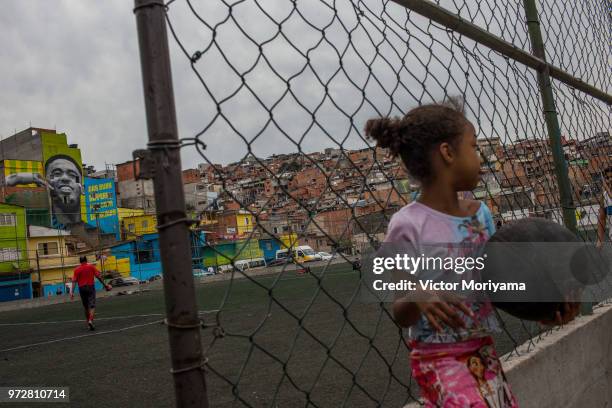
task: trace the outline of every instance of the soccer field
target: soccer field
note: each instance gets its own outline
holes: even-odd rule
[[[387,307],[362,302],[357,294],[359,275],[347,263],[328,266],[323,274],[322,268],[314,268],[311,275],[297,275],[294,271],[273,275],[200,284],[196,289],[203,322],[202,345],[208,359],[207,380],[210,405],[214,407],[257,406],[297,407],[306,405],[331,407],[342,406],[358,407],[377,406],[400,407],[417,395],[411,382],[407,353],[399,328],[392,321]],[[151,291],[125,296],[113,296],[97,300],[97,330],[91,333],[85,329],[80,302],[0,313],[0,386],[70,386],[71,406],[132,407],[173,406],[174,400],[166,327],[161,323],[164,311],[163,293],[160,287]],[[507,332],[497,337],[498,353],[504,354],[529,337],[524,325],[515,319],[504,317]]]

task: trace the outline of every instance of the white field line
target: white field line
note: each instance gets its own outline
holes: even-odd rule
[[[70,323],[77,322],[81,323],[85,321],[85,319],[77,319],[75,320],[46,321],[30,322],[6,323],[0,323],[0,327],[11,326],[19,326],[34,325],[51,324]],[[166,314],[158,313],[156,314],[149,314],[133,315],[121,316],[103,317],[99,317],[95,318],[95,321],[108,320],[112,320],[127,319],[141,317],[157,317],[164,316]],[[200,314],[215,313],[220,310],[216,309],[214,310],[206,310],[197,312]]]
[[[0,353],[7,352],[29,348],[44,345],[88,337],[125,331],[155,324],[159,324],[163,323],[163,320],[156,320],[156,321],[127,327],[119,329],[103,331],[75,336],[68,337],[41,342],[24,345],[19,346],[0,350]]]

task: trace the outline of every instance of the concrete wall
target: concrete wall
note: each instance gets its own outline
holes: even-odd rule
[[[535,349],[519,357],[514,357],[504,365],[510,385],[518,399],[520,408],[536,407],[540,408],[565,407],[569,408],[590,407],[612,407],[612,305],[596,308],[593,315],[578,318],[563,328],[545,337],[537,343]]]
[[[42,161],[43,159],[42,140],[40,135],[41,131],[37,128],[37,133],[33,134],[33,128],[28,128],[9,137],[1,141],[0,142],[0,159],[32,160],[37,161]]]
[[[136,208],[154,208],[154,193],[152,180],[127,180],[118,182],[118,190],[119,206],[121,207]]]
[[[508,380],[521,408],[559,408],[608,407],[612,406],[612,305],[595,308],[593,315],[579,317],[575,321],[544,336],[527,352],[528,342],[519,348],[519,356],[515,355],[503,363]],[[414,408],[423,406],[413,402],[404,408]]]

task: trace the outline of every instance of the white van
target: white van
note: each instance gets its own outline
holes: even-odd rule
[[[320,260],[322,258],[309,246],[298,246],[293,249],[293,260],[300,263]],[[287,249],[276,250],[276,259],[284,259],[289,258],[289,250]]]
[[[266,266],[266,262],[265,262],[264,258],[253,258],[255,259],[241,260],[235,261],[234,264],[236,268],[242,271],[255,268],[264,267]]]
[[[235,268],[242,271],[249,269],[248,260],[237,260],[239,261],[235,261],[234,264]]]
[[[250,269],[262,267],[268,266],[267,265],[264,258],[256,258],[249,260],[248,264]]]

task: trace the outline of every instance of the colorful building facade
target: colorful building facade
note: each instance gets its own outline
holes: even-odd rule
[[[126,270],[129,262],[129,275],[140,280],[147,280],[153,276],[162,274],[161,256],[159,245],[159,234],[157,232],[143,234],[126,242],[123,242],[110,248],[110,252],[113,260],[119,264],[123,264]],[[199,231],[191,231],[191,240],[192,264],[194,269],[202,268],[203,253],[205,242],[205,236],[203,232]],[[105,262],[105,265],[109,265],[110,256]]]
[[[255,219],[251,213],[245,210],[228,210],[216,215],[214,222],[203,222],[202,225],[216,232],[219,238],[233,240],[243,238],[251,233],[255,227]]]
[[[143,215],[124,216],[121,221],[121,228],[123,239],[131,239],[149,234],[153,234],[157,232],[157,220],[155,215],[149,214],[141,214]]]
[[[73,270],[80,264],[78,255],[74,254],[67,244],[67,238],[71,235],[68,231],[38,226],[29,225],[28,228],[27,248],[29,256],[32,273],[31,278],[35,296],[42,296],[47,297],[66,293],[66,283],[70,282],[73,274]],[[92,255],[88,256],[91,260]]]
[[[0,159],[2,170],[0,174],[0,199],[5,202],[23,206],[29,210],[30,217],[29,224],[51,227],[60,227],[81,222],[81,213],[84,207],[83,174],[81,152],[77,145],[68,144],[66,134],[47,129],[37,128],[29,128],[5,139],[0,142]]]
[[[82,213],[84,222],[94,227],[99,228],[101,232],[108,234],[114,234],[117,240],[121,239],[120,230],[119,218],[117,206],[117,200],[114,180],[110,178],[92,178],[86,177],[84,186],[85,192],[84,201],[85,209]]]
[[[28,259],[26,223],[26,215],[25,208],[15,205],[4,203],[0,203],[0,301],[6,301],[22,299],[27,299],[32,297],[32,284],[30,276],[30,267]]]

